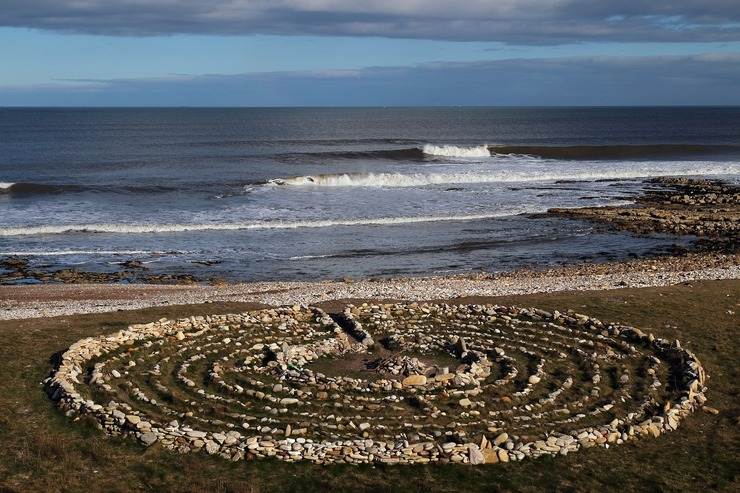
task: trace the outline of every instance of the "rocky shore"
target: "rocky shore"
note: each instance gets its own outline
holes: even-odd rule
[[[121,264],[122,269],[114,272],[94,272],[77,269],[60,269],[54,270],[30,267],[28,259],[17,257],[8,257],[0,260],[0,284],[8,284],[20,281],[32,281],[40,283],[61,283],[70,284],[93,283],[109,284],[116,283],[130,282],[153,284],[194,284],[199,281],[195,276],[188,274],[150,274],[145,266],[138,260],[129,260]]]
[[[637,199],[635,205],[606,207],[564,208],[549,209],[548,213],[564,217],[590,220],[621,229],[643,234],[660,232],[681,235],[693,235],[703,239],[696,245],[705,250],[718,250],[736,253],[740,234],[740,186],[715,181],[680,178],[662,178],[648,180],[653,187]]]
[[[498,296],[547,292],[664,286],[701,280],[740,279],[740,255],[737,250],[740,227],[740,187],[715,181],[674,178],[660,178],[649,181],[653,186],[633,205],[625,206],[550,210],[551,214],[594,221],[602,224],[643,234],[660,232],[700,237],[695,247],[699,252],[676,251],[674,255],[600,264],[586,263],[546,269],[535,268],[495,274],[481,273],[465,276],[300,282],[262,282],[230,284],[211,279],[207,285],[188,275],[149,275],[143,265],[134,259],[124,263],[120,272],[108,273],[83,272],[69,269],[51,272],[30,269],[25,259],[7,258],[0,262],[0,320],[139,309],[154,306],[217,302],[251,302],[274,306],[297,303],[307,305],[334,300],[359,299],[379,299],[412,301],[482,296]],[[19,279],[32,279],[48,285],[1,285]]]
[[[650,188],[631,205],[619,206],[549,209],[548,214],[569,218],[589,220],[601,224],[606,228],[617,228],[640,234],[664,233],[695,236],[699,238],[689,250],[695,252],[719,252],[736,255],[740,233],[740,186],[715,181],[680,178],[662,177],[648,180]],[[190,285],[198,284],[223,285],[228,283],[221,278],[199,277],[193,274],[151,273],[141,260],[130,259],[120,264],[119,270],[111,272],[87,271],[73,268],[59,269],[32,267],[26,258],[13,256],[0,259],[0,285],[29,284],[135,284]],[[615,268],[619,270],[619,264],[604,264],[602,272],[612,272]],[[675,247],[672,255],[685,256],[687,249]],[[684,265],[691,259],[678,261]],[[599,267],[588,267],[596,271]]]

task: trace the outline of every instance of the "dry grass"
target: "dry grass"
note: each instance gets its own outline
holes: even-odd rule
[[[79,338],[120,329],[130,323],[184,315],[238,311],[253,307],[246,304],[217,304],[156,308],[132,312],[0,322],[0,445],[0,491],[213,491],[217,492],[338,491],[678,491],[739,491],[740,426],[738,316],[740,295],[740,281],[723,281],[676,287],[467,300],[538,306],[547,309],[574,309],[603,318],[651,328],[657,335],[679,339],[698,354],[711,374],[709,404],[721,412],[716,416],[700,412],[685,421],[676,433],[610,449],[591,449],[564,457],[484,467],[447,466],[400,467],[342,466],[324,467],[268,461],[231,463],[201,454],[177,455],[155,447],[146,449],[130,440],[108,439],[86,422],[72,422],[51,405],[39,384],[51,368],[50,357]],[[324,309],[337,310],[342,302],[325,303]]]

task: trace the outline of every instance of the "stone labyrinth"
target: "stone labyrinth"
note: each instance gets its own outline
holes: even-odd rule
[[[148,446],[155,444],[183,453],[200,450],[232,460],[272,457],[287,461],[308,460],[320,463],[414,463],[447,462],[482,464],[569,453],[595,446],[607,447],[675,430],[682,419],[705,402],[705,373],[698,359],[676,341],[661,340],[632,327],[603,323],[586,315],[497,306],[413,304],[351,306],[333,317],[318,309],[298,306],[236,314],[165,320],[133,326],[114,334],[80,340],[66,351],[56,372],[45,382],[48,393],[68,415],[89,416],[109,435],[128,435]]]

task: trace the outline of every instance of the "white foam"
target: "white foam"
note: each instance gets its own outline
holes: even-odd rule
[[[292,256],[287,259],[291,261],[304,260],[319,259],[324,258],[328,258],[332,256],[328,254],[325,255],[312,255]]]
[[[0,192],[6,191],[10,189],[11,187],[15,185],[15,183],[9,182],[0,182]]]
[[[182,252],[162,251],[132,250],[109,251],[93,250],[70,250],[48,251],[39,251],[29,250],[27,251],[0,251],[0,256],[62,256],[85,255],[159,255],[180,253]]]
[[[561,171],[540,172],[529,170],[525,171],[503,170],[491,172],[436,173],[353,173],[307,176],[270,180],[269,185],[325,187],[418,187],[434,185],[455,184],[534,182],[565,180],[631,179],[662,176],[729,175],[740,173],[740,165],[725,163],[704,165],[648,167],[639,167],[619,169],[609,168],[601,170],[581,170],[565,169]]]
[[[427,155],[449,157],[471,158],[484,157],[490,157],[491,153],[487,145],[471,146],[439,145],[426,144],[422,148],[422,152]]]
[[[168,224],[91,224],[69,225],[51,225],[5,228],[0,228],[0,236],[14,236],[73,233],[77,232],[88,233],[145,234],[150,233],[172,233],[194,231],[257,230],[282,229],[317,228],[340,226],[357,226],[390,225],[434,222],[479,220],[511,216],[519,214],[545,212],[545,209],[528,209],[523,207],[519,209],[497,213],[439,216],[391,217],[338,220],[277,221],[250,223]]]

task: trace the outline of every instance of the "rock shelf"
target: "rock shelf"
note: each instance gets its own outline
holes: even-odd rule
[[[735,183],[727,183],[714,180],[663,177],[651,179],[647,182],[657,188],[650,189],[642,196],[638,198],[635,205],[575,208],[554,208],[548,212],[560,216],[595,221],[609,224],[614,227],[640,233],[650,233],[661,232],[682,235],[693,235],[704,238],[697,246],[705,250],[725,251],[729,253],[736,253],[740,236],[740,186]]]
[[[480,464],[505,462],[576,452],[583,448],[608,447],[673,431],[686,416],[704,404],[707,377],[699,360],[678,342],[657,338],[634,327],[602,322],[586,315],[501,306],[409,303],[403,304],[348,306],[344,313],[331,316],[316,308],[293,306],[242,313],[159,321],[76,342],[64,353],[54,373],[44,382],[48,394],[68,416],[87,416],[109,435],[130,435],[148,447],[156,444],[181,453],[200,451],[235,461],[267,457],[290,461],[307,460],[322,464],[343,463],[420,464],[434,462]]]

